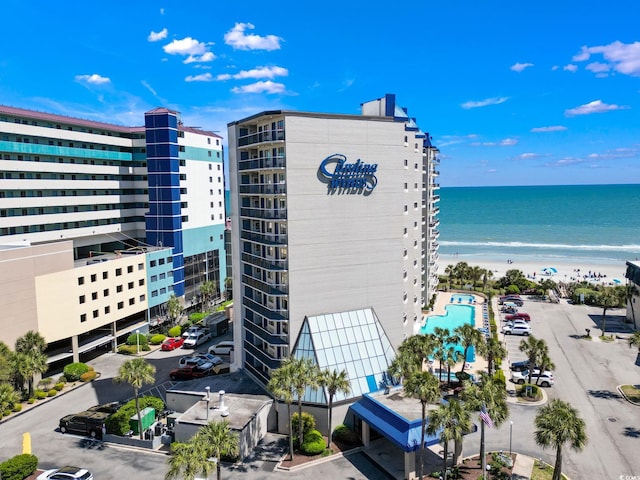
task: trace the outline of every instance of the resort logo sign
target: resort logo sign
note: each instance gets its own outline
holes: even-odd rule
[[[375,175],[378,165],[364,163],[359,159],[354,163],[347,163],[347,156],[340,154],[333,154],[324,159],[319,166],[318,173],[320,180],[328,184],[328,189],[329,193],[360,194],[368,195],[374,190],[377,184],[377,179]]]

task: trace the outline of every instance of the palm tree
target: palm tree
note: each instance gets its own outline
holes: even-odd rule
[[[20,400],[20,396],[9,383],[0,383],[0,413],[12,409],[14,405]]]
[[[449,265],[445,268],[444,272],[447,277],[449,286],[448,287],[450,291],[452,287],[452,283],[454,276],[454,267],[453,265]]]
[[[422,370],[424,360],[433,354],[435,346],[435,337],[431,334],[427,335],[413,335],[404,340],[398,349],[398,353],[390,365],[389,372],[391,376],[400,379],[408,377],[413,372]]]
[[[321,387],[326,389],[328,396],[328,419],[327,442],[327,448],[330,447],[332,423],[332,417],[333,401],[336,394],[341,393],[348,395],[351,391],[350,383],[347,372],[344,370],[337,372],[337,370],[331,370],[325,369],[320,377],[319,384]]]
[[[232,300],[233,296],[233,290],[232,288],[233,284],[232,277],[226,277],[224,281],[225,291],[225,296],[227,300]]]
[[[471,431],[472,425],[470,411],[466,404],[455,399],[451,399],[446,403],[441,403],[437,409],[430,411],[428,417],[429,423],[427,427],[427,434],[434,435],[440,430],[440,439],[443,443],[444,447],[443,466],[442,472],[444,480],[446,480],[447,476],[448,445],[450,440],[454,440],[456,446],[454,449],[454,466],[458,461],[458,457],[462,450],[462,443],[464,435]]]
[[[611,308],[616,307],[620,304],[620,298],[613,288],[605,288],[600,294],[598,298],[598,304],[603,308],[602,319],[602,324],[601,328],[602,332],[602,336],[605,336],[606,320],[606,314],[607,310]]]
[[[221,471],[220,462],[222,457],[238,455],[239,446],[238,445],[238,435],[229,428],[229,423],[225,420],[220,422],[211,422],[200,429],[193,439],[194,443],[201,444],[207,459],[213,458],[215,459],[217,479],[221,480]]]
[[[508,406],[506,398],[506,390],[504,384],[485,373],[480,373],[479,383],[473,384],[467,382],[464,389],[461,394],[462,400],[468,403],[471,409],[478,411],[484,407],[494,425],[499,426],[508,418],[509,414]],[[484,462],[485,456],[485,422],[480,420],[480,427],[481,431],[480,440],[480,459]]]
[[[461,345],[464,347],[464,356],[460,373],[463,373],[466,365],[468,352],[471,347],[475,347],[484,341],[482,333],[469,323],[465,323],[454,330],[454,333],[459,337]]]
[[[455,346],[450,346],[446,351],[446,357],[445,359],[447,367],[447,386],[450,387],[451,385],[451,368],[455,366],[459,360],[461,353],[457,350]]]
[[[206,454],[204,447],[201,443],[197,443],[192,440],[186,443],[178,442],[171,443],[171,455],[169,459],[169,469],[165,476],[165,480],[172,480],[176,479],[189,480],[194,480],[197,476],[208,477],[213,467],[213,465]]]
[[[302,420],[302,401],[307,388],[313,389],[319,387],[320,371],[318,367],[311,358],[300,358],[290,357],[282,363],[291,362],[293,386],[298,405],[299,430],[298,435],[298,446],[300,447],[304,442],[304,423]]]
[[[33,397],[33,390],[34,378],[36,374],[41,374],[47,371],[48,367],[46,355],[32,350],[27,352],[17,352],[10,356],[10,362],[16,375],[16,386],[24,392],[24,383],[27,382],[28,387],[27,391],[28,397]]]
[[[478,345],[478,353],[486,359],[488,364],[488,371],[491,376],[494,373],[496,360],[505,358],[507,355],[507,350],[499,340],[497,337],[492,336]]]
[[[556,458],[552,480],[560,480],[562,475],[562,448],[566,443],[575,451],[581,451],[587,442],[586,427],[584,420],[579,417],[578,411],[569,404],[558,399],[554,399],[548,404],[541,408],[535,418],[534,424],[536,428],[534,435],[536,443],[544,448],[551,446],[556,448]]]
[[[273,394],[275,398],[283,402],[287,405],[288,421],[289,441],[290,455],[292,461],[294,458],[293,435],[292,429],[291,410],[291,404],[293,403],[295,392],[293,380],[291,364],[285,361],[281,366],[272,372],[271,377],[267,385],[267,389]]]
[[[640,352],[640,330],[638,330],[633,333],[628,339],[628,344],[630,348],[634,347],[634,346],[638,348],[639,354]]]
[[[407,395],[420,401],[422,409],[421,441],[420,448],[419,479],[423,477],[424,458],[423,460],[426,423],[427,417],[426,412],[427,404],[434,403],[440,400],[439,381],[435,376],[428,372],[424,371],[419,371],[412,374],[407,378],[404,384],[404,391]]]
[[[444,359],[445,345],[449,340],[451,336],[449,329],[439,327],[435,327],[433,333],[434,349],[436,356],[439,361],[439,371],[442,372],[442,366]]]
[[[624,288],[623,294],[623,298],[626,305],[630,306],[634,327],[634,329],[637,329],[635,314],[635,310],[634,306],[635,304],[634,299],[637,294],[638,296],[638,290],[636,286],[632,283],[628,283]]]
[[[519,347],[519,350],[526,353],[529,361],[528,376],[528,384],[530,385],[532,382],[533,368],[541,363],[541,359],[543,355],[548,355],[548,348],[545,341],[542,339],[538,339],[533,336],[529,336],[526,340],[521,340]]]
[[[213,298],[217,291],[218,285],[217,287],[217,282],[213,281],[206,281],[200,285],[200,292],[202,296],[202,307],[204,311],[208,305],[211,299]]]
[[[140,438],[143,439],[142,423],[139,405],[139,389],[145,384],[153,384],[155,380],[156,367],[150,364],[143,358],[135,358],[126,361],[121,365],[118,372],[118,376],[114,378],[114,381],[119,383],[122,382],[127,383],[132,386],[134,393]]]
[[[491,270],[485,269],[484,269],[482,273],[483,292],[484,291],[486,292],[487,285],[489,281],[493,276],[493,272]]]
[[[31,352],[43,353],[47,347],[47,343],[44,338],[37,332],[33,331],[29,331],[21,337],[16,340],[15,349],[16,352],[26,353]]]
[[[183,309],[179,299],[173,293],[169,298],[166,303],[166,307],[170,320],[170,326],[172,327],[176,325],[176,321],[182,312]]]
[[[458,279],[460,286],[463,286],[468,274],[470,268],[467,262],[458,262],[454,268],[454,274],[457,279]]]
[[[13,353],[6,344],[0,341],[0,381],[9,382],[12,378],[13,372],[11,366],[11,358]]]
[[[16,359],[23,364],[16,370],[21,373],[22,378],[28,382],[28,394],[31,398],[33,391],[34,377],[47,371],[48,367],[47,358],[44,352],[47,346],[47,341],[37,332],[33,331],[29,331],[17,339],[15,345]]]
[[[543,352],[539,359],[539,363],[540,371],[543,372],[547,370],[551,370],[555,369],[555,365],[550,359],[547,351]],[[536,385],[538,385],[541,377],[539,375],[536,381]]]

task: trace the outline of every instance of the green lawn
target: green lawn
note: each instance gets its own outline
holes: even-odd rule
[[[542,464],[536,459],[534,466],[531,478],[531,480],[551,480],[553,475],[554,468],[550,465],[543,463]],[[564,475],[561,476],[564,479],[568,478]]]
[[[622,385],[621,389],[625,395],[629,400],[633,402],[640,403],[640,388],[637,387],[639,386],[631,385]]]

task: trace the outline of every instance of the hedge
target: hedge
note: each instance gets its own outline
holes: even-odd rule
[[[34,397],[38,400],[41,400],[47,397],[47,393],[44,391],[40,390],[36,390],[34,393]]]
[[[189,321],[193,324],[197,323],[204,319],[207,315],[207,313],[201,312],[197,312],[189,315]]]
[[[182,334],[182,330],[181,326],[178,325],[173,327],[168,330],[168,336],[171,337],[178,337]]]
[[[56,395],[57,395],[58,391],[55,389],[50,389],[49,391],[48,389],[47,395],[48,397],[52,397]]]
[[[83,382],[89,382],[95,379],[97,375],[97,373],[95,371],[91,370],[81,375],[80,380]]]
[[[22,480],[32,474],[37,469],[38,461],[36,456],[29,454],[21,454],[11,458],[0,464],[0,477],[4,480]]]
[[[22,404],[18,403],[15,403],[13,406],[13,412],[19,412],[23,409]]]
[[[108,433],[122,436],[129,432],[130,428],[129,422],[130,418],[136,414],[135,399],[128,402],[124,405],[114,414],[107,418],[106,422],[106,428]],[[159,398],[150,396],[147,396],[139,398],[139,405],[141,410],[147,407],[151,407],[156,410],[156,414],[164,409],[164,401]]]
[[[127,345],[138,346],[138,345],[142,348],[143,346],[148,344],[147,336],[144,334],[140,333],[136,334],[134,333],[128,337],[126,341]]]
[[[303,439],[307,440],[306,439],[308,432],[314,430],[316,426],[316,421],[313,415],[306,412],[302,412],[303,426]],[[292,415],[292,430],[295,443],[298,441],[299,427],[299,416],[297,412]]]
[[[358,443],[358,438],[355,432],[354,432],[348,427],[343,424],[336,427],[333,432],[333,439],[337,441],[348,443]]]
[[[326,446],[324,439],[321,433],[317,430],[311,430],[305,435],[305,440],[301,447],[302,452],[307,455],[317,455],[321,453],[325,450]]]
[[[59,391],[61,391],[64,387],[65,383],[61,382],[54,384],[54,388]]]
[[[84,363],[80,362],[76,362],[65,366],[63,370],[65,377],[67,381],[78,381],[82,375],[90,370],[88,366]]]
[[[166,338],[166,336],[162,334],[157,334],[150,337],[149,343],[152,345],[158,345],[162,343]]]

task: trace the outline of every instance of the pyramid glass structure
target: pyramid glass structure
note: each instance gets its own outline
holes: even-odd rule
[[[321,370],[346,371],[350,384],[351,391],[348,395],[338,392],[334,397],[334,402],[339,402],[384,389],[387,385],[389,379],[387,373],[390,363],[395,357],[395,352],[373,309],[367,308],[359,310],[305,317],[302,327],[293,351],[294,358],[310,358]],[[328,404],[328,398],[324,390],[307,388],[303,401],[309,403]]]

